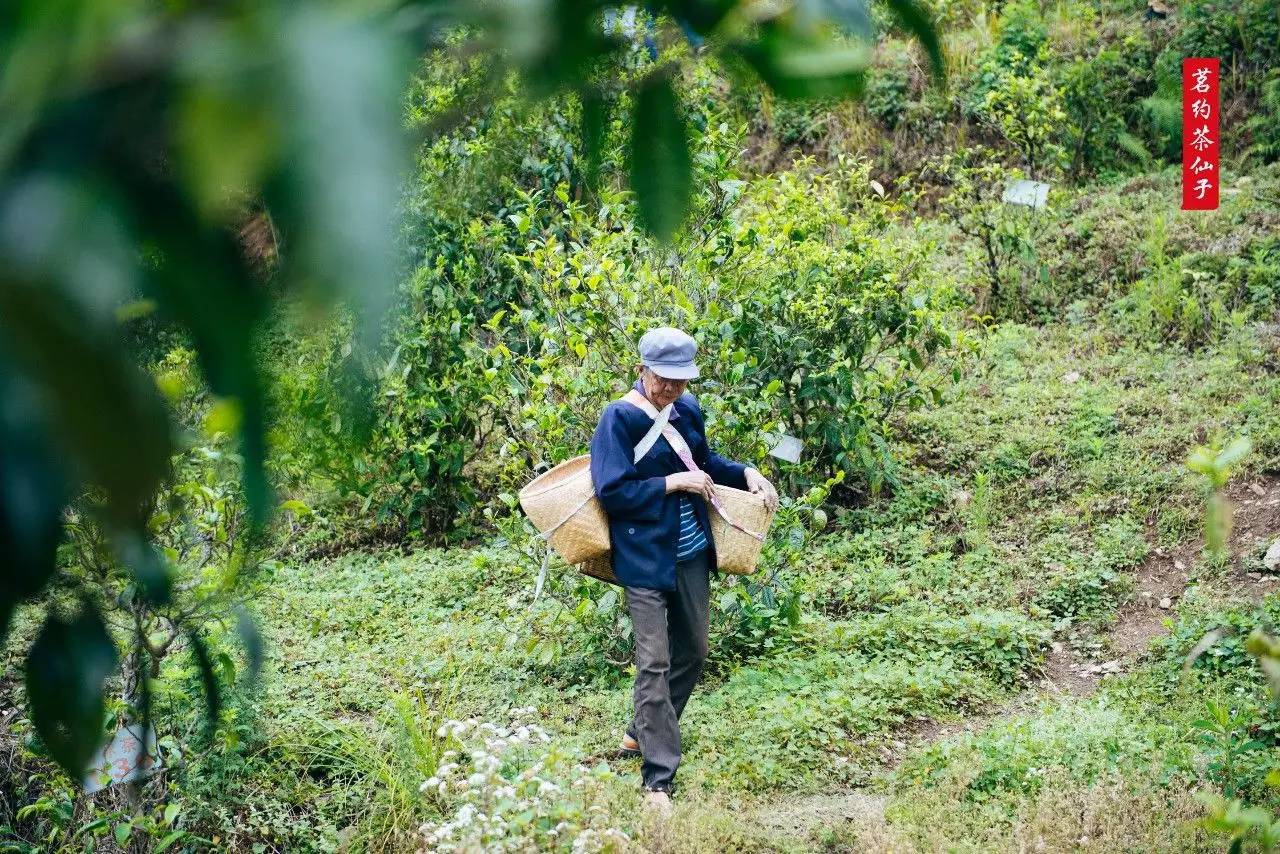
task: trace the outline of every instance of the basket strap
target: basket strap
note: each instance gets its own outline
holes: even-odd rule
[[[658,427],[661,420],[661,434],[666,440],[689,471],[702,471],[695,461],[691,451],[683,437],[668,421],[672,404],[668,404],[661,412],[646,398],[632,388],[623,399],[639,408],[655,420],[653,426]],[[731,518],[713,491],[711,501],[714,508],[731,527],[764,543],[765,538],[763,534],[749,530]],[[645,438],[647,440],[654,432],[652,428]]]
[[[544,555],[539,573],[536,581],[533,602],[537,601],[544,587],[548,572],[551,549],[549,543],[544,545]]]
[[[664,409],[659,412],[650,404],[647,413],[652,410],[650,417],[654,419],[653,423],[646,435],[636,444],[633,456],[633,463],[638,462],[644,457],[657,441],[659,437],[664,435],[672,408],[672,404],[668,404]],[[650,403],[646,400],[646,404]]]
[[[534,600],[536,601],[542,591],[548,572],[551,549],[549,542],[549,537],[572,518],[590,502],[596,496],[592,491],[585,499],[558,522],[544,531],[539,532],[534,539],[541,539],[547,542],[543,562],[536,582]]]

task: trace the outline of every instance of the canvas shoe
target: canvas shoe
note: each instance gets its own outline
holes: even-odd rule
[[[663,817],[669,816],[672,810],[672,801],[669,793],[661,790],[652,790],[644,792],[644,802],[647,809]]]

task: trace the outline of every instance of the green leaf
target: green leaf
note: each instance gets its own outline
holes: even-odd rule
[[[186,831],[180,830],[176,830],[171,832],[159,841],[153,851],[156,854],[165,850],[173,844],[186,836]]]
[[[107,491],[106,513],[121,526],[140,525],[144,507],[168,471],[170,443],[168,417],[156,385],[133,363],[120,342],[118,325],[107,300],[113,301],[136,284],[135,251],[112,221],[122,215],[107,201],[55,178],[35,177],[0,197],[0,328],[13,369],[41,391],[33,405],[52,429],[50,439],[90,481]],[[33,206],[42,212],[40,217],[29,216]]]
[[[122,823],[115,826],[113,834],[116,842],[119,847],[124,847],[132,833],[134,827],[129,823]]]
[[[0,642],[5,636],[8,621],[18,602],[42,589],[54,571],[57,546],[63,536],[62,511],[69,497],[67,481],[55,451],[48,442],[49,428],[38,416],[38,400],[32,387],[18,378],[0,356],[0,552],[5,556],[0,562]]]
[[[280,503],[280,509],[287,511],[293,514],[296,518],[301,519],[311,516],[313,511],[305,502],[297,499],[290,499]]]
[[[83,825],[76,831],[76,835],[81,835],[89,833],[104,827],[113,819],[111,815],[106,816],[102,816]]]
[[[176,819],[182,808],[180,804],[175,803],[171,803],[166,806],[163,815],[163,820],[166,825],[172,825]]]
[[[636,93],[631,125],[630,182],[636,196],[641,225],[661,241],[669,241],[688,213],[692,186],[692,165],[686,126],[680,114],[678,99],[666,74],[653,74],[642,81]]]
[[[118,322],[125,323],[151,315],[157,307],[156,301],[149,299],[137,299],[120,306],[115,310],[115,316]]]
[[[1117,147],[1131,156],[1140,164],[1146,166],[1152,159],[1151,153],[1141,139],[1130,133],[1123,131],[1117,134],[1115,138]]]
[[[177,164],[202,210],[211,216],[221,216],[236,209],[238,197],[248,189],[258,186],[277,148],[279,135],[276,120],[267,107],[265,93],[255,90],[252,75],[243,73],[251,61],[244,55],[246,44],[225,30],[213,29],[194,44],[183,60],[192,79],[181,95],[176,133]]]
[[[222,674],[222,678],[229,684],[234,684],[236,676],[236,668],[235,663],[229,654],[222,652],[217,655],[217,662]]]
[[[95,606],[85,601],[79,614],[68,622],[55,613],[49,615],[28,654],[26,665],[26,682],[33,723],[50,756],[74,779],[79,779],[102,742],[104,710],[103,685],[118,663],[116,649]]]
[[[866,0],[803,0],[796,6],[808,14],[834,23],[849,33],[867,42],[873,41],[875,35],[869,8]]]
[[[1252,446],[1251,441],[1246,437],[1240,437],[1229,444],[1217,457],[1216,463],[1218,467],[1223,470],[1231,469],[1250,453]]]
[[[598,181],[600,164],[605,141],[605,133],[608,121],[608,105],[598,88],[584,86],[578,90],[581,113],[580,123],[581,143],[584,163],[583,176],[588,189],[595,190]],[[500,319],[502,312],[498,312],[495,322]]]
[[[401,90],[413,66],[411,55],[387,27],[321,4],[283,4],[287,11],[275,24],[272,36],[284,54],[281,79],[262,82],[276,98],[272,109],[293,118],[284,124],[284,143],[292,155],[284,165],[282,193],[268,201],[273,214],[293,237],[294,251],[285,257],[286,271],[309,294],[325,298],[342,296],[357,304],[363,341],[375,343],[397,279],[394,218],[402,177],[411,165],[408,139],[401,122]]]
[[[147,541],[141,532],[131,530],[117,533],[114,539],[117,553],[121,562],[130,569],[142,595],[150,604],[159,605],[167,604],[171,599],[172,581],[167,562],[153,544]]]
[[[945,66],[941,46],[936,29],[926,9],[914,0],[886,0],[888,7],[899,24],[918,39],[930,59],[935,80],[940,81],[945,78]]]
[[[189,632],[188,637],[191,645],[192,653],[200,673],[206,701],[205,737],[211,740],[217,726],[221,708],[221,698],[219,686],[208,649],[200,635],[194,632]]]
[[[862,92],[869,55],[868,49],[863,45],[842,46],[808,34],[802,35],[776,21],[761,25],[758,37],[754,41],[736,45],[734,49],[779,96],[790,99],[810,99],[856,97]]]
[[[710,34],[725,17],[729,13],[739,6],[738,0],[680,0],[664,4],[670,13],[683,24],[687,24],[695,31],[704,36]]]
[[[204,418],[202,427],[206,435],[211,437],[220,434],[232,434],[239,430],[241,423],[241,411],[238,401],[233,398],[220,398],[215,400]]]

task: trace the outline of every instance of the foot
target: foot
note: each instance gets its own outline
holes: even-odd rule
[[[625,756],[640,756],[640,751],[638,741],[628,734],[624,734],[621,740],[619,749]]]
[[[664,817],[670,814],[672,809],[672,802],[669,794],[665,791],[646,791],[644,794],[644,801],[646,809]]]

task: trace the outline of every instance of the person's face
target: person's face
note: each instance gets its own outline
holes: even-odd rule
[[[684,393],[688,385],[689,380],[677,380],[660,377],[649,368],[643,367],[641,371],[641,377],[646,397],[660,409],[673,402]]]

